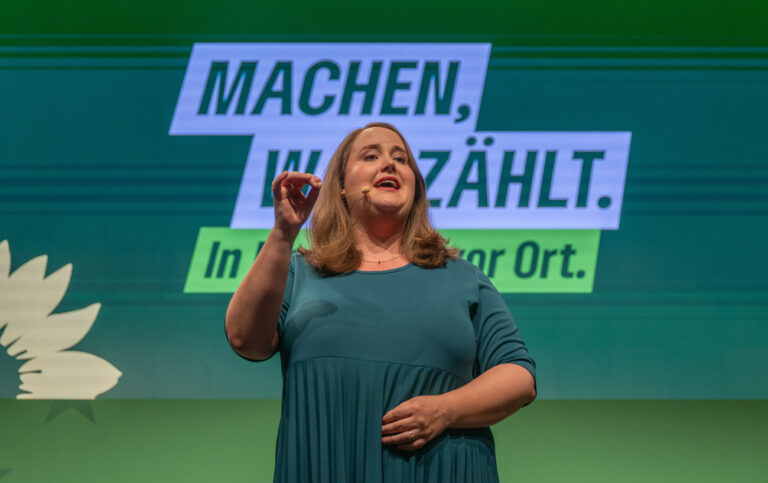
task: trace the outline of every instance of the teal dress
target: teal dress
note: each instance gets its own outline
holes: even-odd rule
[[[284,483],[395,483],[426,482],[444,483],[497,482],[498,478],[493,437],[489,428],[449,429],[417,451],[405,451],[381,443],[382,415],[401,403],[418,395],[437,395],[459,388],[487,369],[502,363],[519,364],[534,374],[535,365],[501,296],[482,272],[465,260],[449,261],[444,268],[424,269],[411,264],[395,269],[376,272],[357,272],[329,277],[318,275],[297,252],[293,254],[279,324],[283,388],[282,411],[277,440],[274,481]]]

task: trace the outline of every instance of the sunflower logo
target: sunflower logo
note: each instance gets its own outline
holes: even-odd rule
[[[88,353],[68,350],[83,339],[93,324],[102,305],[98,303],[71,312],[52,313],[65,295],[71,277],[72,265],[68,264],[46,277],[47,255],[42,255],[31,259],[12,273],[8,240],[0,242],[0,343],[10,356],[23,363],[19,368],[20,381],[18,399],[92,399],[114,387],[122,373],[104,359]]]

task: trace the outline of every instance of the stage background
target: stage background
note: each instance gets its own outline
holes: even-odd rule
[[[619,230],[602,230],[591,293],[504,293],[538,367],[538,401],[495,427],[501,481],[766,481],[768,444],[768,228],[768,135],[768,5],[757,2],[661,2],[618,5],[611,2],[553,2],[537,5],[495,2],[343,3],[324,5],[304,1],[287,4],[165,2],[159,5],[35,2],[6,4],[0,24],[0,241],[7,240],[11,273],[40,254],[46,275],[72,263],[71,279],[54,313],[64,313],[101,303],[93,326],[72,349],[99,357],[120,373],[117,383],[93,401],[18,401],[21,360],[0,351],[0,478],[4,481],[271,481],[281,385],[278,357],[253,365],[231,352],[223,335],[223,317],[230,294],[184,292],[201,227],[229,227],[251,140],[246,136],[169,136],[169,129],[194,42],[481,42],[492,44],[477,131],[623,131],[632,133]],[[7,296],[0,308],[0,328],[15,308]]]

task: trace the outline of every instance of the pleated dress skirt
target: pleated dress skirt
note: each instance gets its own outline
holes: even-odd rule
[[[467,429],[449,429],[417,451],[406,451],[382,443],[381,420],[384,414],[414,394],[442,394],[465,384],[452,374],[435,368],[338,357],[318,357],[292,362],[285,373],[282,412],[277,441],[274,481],[282,483],[310,482],[315,483],[484,483],[499,482],[493,440],[489,428]]]

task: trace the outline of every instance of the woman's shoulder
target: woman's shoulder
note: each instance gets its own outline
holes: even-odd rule
[[[455,259],[447,258],[445,268],[450,271],[456,272],[462,274],[472,275],[476,275],[479,270],[479,268],[470,262],[463,258],[459,257]]]
[[[289,270],[294,277],[304,279],[322,279],[327,277],[319,272],[306,258],[306,254],[299,251],[292,251]]]
[[[291,255],[290,262],[290,271],[294,273],[299,272],[304,272],[313,270],[311,266],[307,261],[304,254],[298,251],[293,251]]]
[[[475,288],[474,290],[490,287],[496,290],[493,282],[483,270],[472,263],[462,258],[458,258],[455,260],[451,260],[446,264],[446,268],[451,272],[451,277],[455,279],[460,279]]]
[[[291,254],[290,264],[293,266],[299,263],[303,263],[306,264],[306,262],[303,254],[298,251],[294,250]]]
[[[481,270],[477,266],[466,260],[458,256],[456,259],[447,259],[446,264],[443,268],[448,276],[454,279],[458,279],[476,286],[482,274]]]

